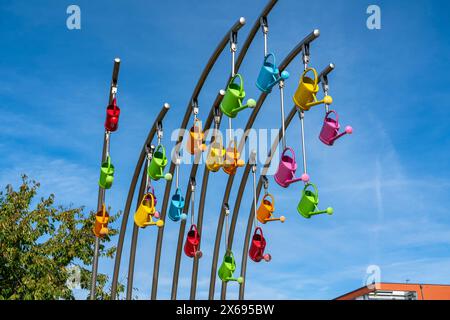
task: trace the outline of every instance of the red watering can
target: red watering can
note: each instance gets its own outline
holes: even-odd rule
[[[106,115],[105,128],[108,131],[113,132],[117,130],[118,129],[118,125],[120,113],[120,109],[117,105],[117,101],[114,98],[113,103],[113,104],[108,106],[106,111]]]
[[[193,224],[190,229],[187,235],[187,239],[184,247],[184,251],[187,256],[191,258],[201,258],[202,256],[202,252],[198,249],[200,244],[201,238],[199,233],[195,224]]]
[[[249,251],[249,255],[252,260],[256,262],[260,262],[264,259],[267,263],[271,261],[271,255],[269,254],[264,254],[264,251],[266,247],[266,241],[263,235],[262,229],[258,226],[255,230],[252,240],[251,246]],[[259,235],[258,233],[259,230]]]
[[[331,146],[333,145],[335,141],[347,134],[352,134],[353,130],[351,126],[347,126],[344,132],[339,133],[340,127],[338,114],[335,111],[331,110],[325,116],[324,122],[319,138],[324,144]],[[335,120],[329,116],[333,113],[335,116]]]
[[[303,174],[301,178],[297,178],[295,175],[297,168],[297,164],[295,158],[295,153],[293,149],[288,146],[283,152],[279,166],[277,171],[274,177],[275,180],[281,187],[286,188],[290,185],[297,182],[301,181],[308,182],[310,177],[306,174]],[[290,150],[292,157],[286,154]]]

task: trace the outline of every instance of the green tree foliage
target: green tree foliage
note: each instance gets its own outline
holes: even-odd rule
[[[95,211],[85,216],[83,208],[67,208],[55,205],[54,194],[47,198],[35,199],[40,184],[23,176],[21,186],[16,192],[11,185],[7,186],[5,192],[0,192],[0,299],[29,300],[74,299],[73,293],[67,281],[73,278],[73,268],[80,270],[79,284],[82,289],[90,289],[91,274],[90,267],[93,261],[95,238],[92,231],[95,220]],[[101,240],[100,246],[99,257],[112,258],[115,252],[115,247],[107,248],[105,244],[110,243],[110,237],[118,233],[110,225],[119,217],[119,213],[111,216],[109,225],[110,235]],[[97,299],[108,300],[110,295],[107,291],[108,277],[103,274],[98,274],[97,287]],[[119,292],[123,292],[123,286],[119,284]]]

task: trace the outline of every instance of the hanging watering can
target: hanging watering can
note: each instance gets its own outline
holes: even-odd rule
[[[220,105],[221,111],[226,115],[231,118],[235,118],[239,112],[247,108],[254,108],[256,105],[256,101],[252,99],[248,99],[247,104],[243,106],[243,99],[245,98],[246,94],[244,90],[243,82],[243,78],[240,74],[236,74],[231,80],[228,86],[224,97]],[[238,77],[240,80],[240,84],[233,83]]]
[[[265,224],[268,222],[279,221],[283,223],[284,223],[286,219],[285,219],[284,215],[279,218],[274,218],[273,214],[275,210],[274,203],[274,197],[270,194],[266,194],[263,199],[261,204],[257,211],[257,218],[260,223]],[[271,200],[267,199],[270,198]]]
[[[99,238],[103,238],[104,236],[108,235],[109,231],[108,226],[109,219],[109,215],[107,211],[106,210],[105,206],[103,203],[102,210],[98,211],[96,215],[96,218],[93,230],[94,235]]]
[[[108,156],[105,162],[102,164],[99,182],[99,186],[104,189],[110,189],[112,186],[114,179],[114,171],[115,171],[114,167],[111,163],[111,158]]]
[[[156,181],[161,179],[162,178],[163,178],[169,181],[172,179],[172,174],[168,173],[164,175],[164,170],[168,162],[168,160],[166,156],[166,151],[163,145],[158,145],[153,155],[152,159],[148,168],[148,174],[151,178],[152,179]]]
[[[146,228],[146,227],[155,225],[161,228],[164,224],[163,220],[153,221],[153,216],[155,215],[156,211],[154,202],[154,198],[153,194],[149,193],[144,195],[143,199],[140,204],[134,216],[134,220],[136,225],[141,228]]]
[[[208,169],[212,172],[218,172],[219,170],[223,165],[226,151],[222,143],[215,140],[215,141],[211,143],[206,161],[206,165]]]
[[[187,235],[187,239],[184,247],[184,251],[187,256],[191,258],[200,258],[202,257],[202,253],[199,249],[199,247],[201,239],[200,235],[195,224],[193,224],[190,229]]]
[[[335,141],[347,134],[352,134],[354,129],[350,126],[347,126],[344,132],[339,133],[340,127],[338,114],[335,111],[331,110],[325,116],[324,122],[319,138],[324,144],[331,146],[333,145]],[[335,120],[329,116],[333,113],[335,116]]]
[[[229,147],[226,151],[223,167],[224,172],[230,175],[232,175],[236,174],[238,166],[239,167],[243,167],[245,164],[244,160],[240,159],[240,155],[234,142],[232,142]]]
[[[294,104],[304,111],[308,111],[312,107],[321,104],[331,104],[333,100],[331,96],[325,96],[323,100],[318,101],[316,95],[319,91],[318,78],[317,71],[313,68],[307,68],[302,75],[298,88],[293,97]],[[314,79],[306,76],[307,72],[312,72],[314,75]]]
[[[325,210],[319,211],[318,208],[319,200],[317,187],[313,183],[309,183],[305,185],[305,186],[302,192],[302,197],[298,205],[297,209],[300,214],[304,217],[308,219],[315,215],[324,214],[333,215],[333,208],[330,207]],[[312,186],[315,190],[313,191],[307,189]]]
[[[190,154],[193,155],[199,152],[202,152],[206,150],[206,146],[203,142],[204,136],[204,134],[202,130],[201,123],[198,119],[195,119],[194,124],[194,125],[190,130],[189,134],[189,138],[187,141],[187,149]]]
[[[240,284],[244,282],[242,277],[234,278],[233,274],[236,269],[236,264],[233,253],[231,251],[227,251],[225,254],[224,259],[219,269],[218,273],[219,277],[223,282],[236,281]]]
[[[169,210],[169,214],[168,215],[171,220],[176,222],[181,220],[185,220],[188,216],[181,211],[184,209],[185,204],[185,200],[183,196],[182,197],[181,192],[179,188],[177,188],[175,193],[172,197]]]
[[[270,93],[275,85],[281,81],[287,80],[289,78],[289,74],[287,71],[283,71],[280,76],[279,70],[276,64],[276,59],[274,53],[270,53],[265,56],[263,65],[257,80],[256,85],[261,91],[266,93]],[[273,63],[269,62],[269,57],[272,57]]]
[[[295,157],[295,153],[293,149],[288,146],[283,152],[281,158],[276,174],[274,176],[275,181],[282,187],[286,189],[290,185],[297,182],[302,181],[306,182],[309,181],[309,177],[307,174],[303,174],[302,177],[298,178],[295,176],[297,169],[297,165]],[[286,154],[290,150],[292,157]]]
[[[117,101],[114,98],[113,103],[113,104],[108,106],[106,112],[105,130],[112,132],[117,131],[120,113],[120,109],[117,105]]]
[[[249,255],[252,260],[256,262],[260,262],[264,259],[267,263],[271,261],[271,255],[269,254],[264,254],[264,253],[266,246],[266,241],[263,235],[263,230],[259,227],[257,227],[252,238],[251,246],[249,251]],[[259,235],[258,233],[259,230]]]
[[[149,194],[150,193],[153,195],[154,199],[154,204],[156,208],[157,203],[158,203],[154,188],[153,186],[150,186],[150,190]]]

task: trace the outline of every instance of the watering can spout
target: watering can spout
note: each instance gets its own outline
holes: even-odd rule
[[[332,144],[339,139],[346,135],[349,135],[353,133],[353,128],[351,126],[347,126],[344,132],[343,132],[339,134],[335,137],[331,139],[331,142]]]
[[[306,108],[309,110],[312,107],[323,104],[331,105],[333,102],[333,100],[331,96],[325,96],[323,100],[311,102],[306,104]]]
[[[283,81],[287,80],[290,76],[289,72],[285,71],[284,71],[280,74],[282,75],[268,85],[268,87],[272,88],[273,87],[282,81]]]
[[[248,108],[254,108],[256,105],[256,101],[253,99],[249,99],[246,105],[242,105],[239,107],[233,110],[233,113],[238,113]]]

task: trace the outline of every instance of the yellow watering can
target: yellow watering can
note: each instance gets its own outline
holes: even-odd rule
[[[149,193],[144,195],[143,199],[134,216],[134,220],[136,225],[141,228],[145,228],[149,226],[153,226],[155,225],[158,227],[163,227],[164,223],[162,220],[154,221],[153,218],[156,212],[155,205],[155,199],[153,194]]]
[[[93,232],[97,238],[102,238],[105,236],[108,235],[109,231],[108,227],[109,215],[107,211],[106,212],[105,204],[102,205],[102,210],[98,211],[96,215],[96,218],[93,230]]]
[[[217,136],[215,141],[211,143],[206,161],[206,165],[208,169],[212,172],[218,172],[219,170],[223,165],[226,151],[220,139],[218,141]]]
[[[231,142],[229,147],[227,148],[225,156],[225,160],[223,166],[223,171],[229,175],[233,175],[237,173],[237,168],[242,167],[246,164],[245,163],[244,160],[240,159],[240,154],[237,149],[235,142]]]
[[[333,100],[331,96],[325,96],[323,100],[318,101],[316,96],[319,90],[318,80],[319,82],[317,71],[313,68],[307,68],[303,73],[301,77],[299,85],[293,97],[294,104],[304,111],[309,111],[311,107],[322,104],[326,104],[328,105],[332,104]],[[312,72],[315,78],[311,78],[306,76],[308,72]]]

